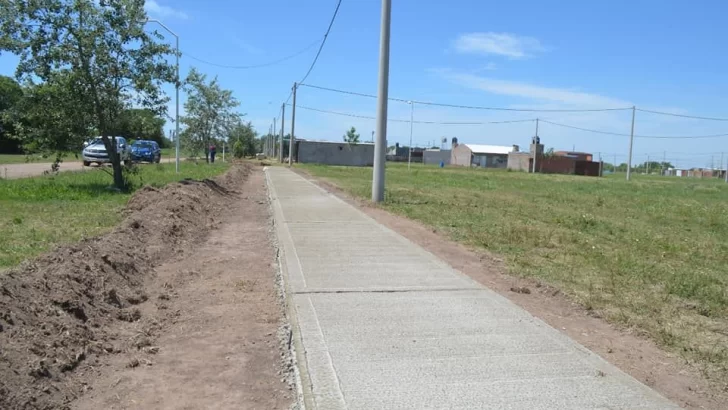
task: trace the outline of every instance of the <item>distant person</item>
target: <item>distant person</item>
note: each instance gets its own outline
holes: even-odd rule
[[[211,144],[211,145],[209,149],[210,158],[210,162],[213,163],[215,162],[216,148],[214,144]]]

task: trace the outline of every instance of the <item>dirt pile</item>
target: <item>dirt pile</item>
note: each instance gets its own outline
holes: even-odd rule
[[[84,383],[73,375],[86,367],[95,366],[101,356],[120,352],[121,347],[114,327],[120,322],[133,322],[141,319],[141,311],[136,306],[150,298],[144,291],[144,284],[154,272],[154,267],[205,238],[208,231],[221,223],[216,217],[236,195],[232,189],[248,176],[250,168],[239,165],[215,180],[194,181],[186,180],[159,189],[147,187],[137,192],[127,205],[124,221],[111,233],[57,249],[0,275],[0,409],[43,409],[58,408],[58,403],[67,403],[84,390]]]

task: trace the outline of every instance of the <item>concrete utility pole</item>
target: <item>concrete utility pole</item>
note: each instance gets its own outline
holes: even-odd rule
[[[618,168],[617,160],[617,156],[618,155],[614,154],[614,158],[613,171],[615,174],[617,171],[617,166]]]
[[[289,143],[289,166],[292,166],[293,162],[294,149],[295,141],[295,125],[296,103],[296,99],[297,83],[294,82],[293,89],[292,119],[291,122],[291,135]]]
[[[537,163],[538,147],[538,142],[535,146],[533,154],[532,169],[532,173],[536,173],[537,166],[536,161]],[[536,128],[535,137],[538,137],[538,135],[539,119],[537,117],[536,122]]]
[[[276,125],[277,121],[275,117],[273,120],[273,126],[271,134],[271,157],[275,157],[276,155],[276,149],[275,138],[277,127]]]
[[[648,154],[647,158],[646,173],[648,175],[649,175],[650,167],[650,157]]]
[[[599,174],[598,172],[599,177],[601,177],[603,172],[603,163],[602,159],[601,152],[598,153],[599,161]]]
[[[387,123],[388,93],[389,73],[390,32],[391,10],[391,0],[382,0],[380,36],[380,51],[379,72],[378,93],[376,123],[376,135],[372,187],[372,201],[376,203],[384,201],[385,183],[385,163],[386,157]]]
[[[411,108],[410,133],[408,155],[408,170],[410,170],[411,166],[411,156],[412,152],[413,126],[413,119],[414,105],[413,101],[408,101],[408,104],[410,104]]]
[[[632,155],[633,147],[634,131],[636,107],[634,105],[632,108],[632,118],[631,129],[629,149],[626,180],[630,182],[631,176]]]
[[[282,106],[281,124],[280,139],[278,158],[280,163],[283,163],[284,137],[284,132],[285,126],[284,128],[285,116],[285,102]]]

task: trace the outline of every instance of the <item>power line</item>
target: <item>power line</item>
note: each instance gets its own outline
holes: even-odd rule
[[[390,97],[388,100],[402,102],[412,102],[419,105],[438,106],[452,108],[470,109],[479,110],[509,111],[518,112],[594,112],[631,110],[631,107],[621,108],[584,109],[525,109],[498,107],[489,107],[451,104],[412,100],[407,99],[395,98]],[[377,98],[377,95],[356,92],[325,87],[302,83],[298,85],[321,90],[371,98]]]
[[[454,125],[475,125],[498,124],[515,123],[532,122],[536,119],[524,119],[520,120],[489,121],[481,122],[448,122],[426,121],[412,121],[413,123],[422,124]],[[295,108],[323,113],[358,118],[374,120],[376,119],[376,117],[353,114],[326,110],[304,106],[298,105]],[[410,120],[406,119],[388,119],[389,122],[397,122],[410,123]]]
[[[647,139],[702,139],[713,138],[728,137],[728,132],[723,134],[704,135],[692,136],[661,136],[639,135],[634,135],[634,138]],[[626,137],[630,137],[630,134],[622,133],[618,133],[598,130],[579,127],[540,119],[540,121],[546,123],[566,128],[569,128],[589,132],[601,134],[619,136]]]
[[[338,0],[337,4],[330,22],[326,32],[322,40],[318,51],[313,61],[306,74],[303,78],[299,83],[303,83],[307,78],[312,71],[322,51],[334,22],[341,4],[342,0]]]
[[[217,67],[233,69],[250,69],[266,67],[270,66],[289,60],[302,54],[306,52],[315,46],[320,40],[318,39],[313,42],[302,49],[292,54],[282,58],[269,62],[260,64],[239,66],[231,65],[220,64],[208,61],[194,56],[188,53],[182,52],[182,55],[202,63]]]
[[[326,32],[324,35],[319,48],[315,57],[311,65],[302,80],[298,84],[299,87],[308,77],[312,71],[322,51],[334,22],[341,4],[341,0],[338,0],[337,5],[335,9],[332,17]],[[293,94],[293,89],[291,89],[288,96],[285,100],[284,104],[288,104]]]
[[[721,118],[711,117],[697,116],[680,114],[651,110],[636,108],[637,111],[661,115],[671,116],[685,118],[705,120],[718,121],[728,121],[728,118]]]
[[[706,135],[698,136],[641,136],[635,135],[635,138],[648,139],[704,139],[715,138],[728,137],[728,132],[723,134]]]
[[[574,126],[558,123],[546,120],[540,119],[538,120],[541,122],[566,128],[569,128],[583,131],[602,134],[608,135],[621,136],[625,136],[629,138],[630,134],[617,133],[605,131],[591,129]]]

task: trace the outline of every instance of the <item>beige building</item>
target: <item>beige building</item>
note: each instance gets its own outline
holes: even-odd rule
[[[451,153],[450,164],[458,166],[469,166],[489,168],[506,168],[508,164],[508,159],[509,153],[518,151],[518,146],[504,146],[471,144],[459,144],[453,141],[453,147]]]

